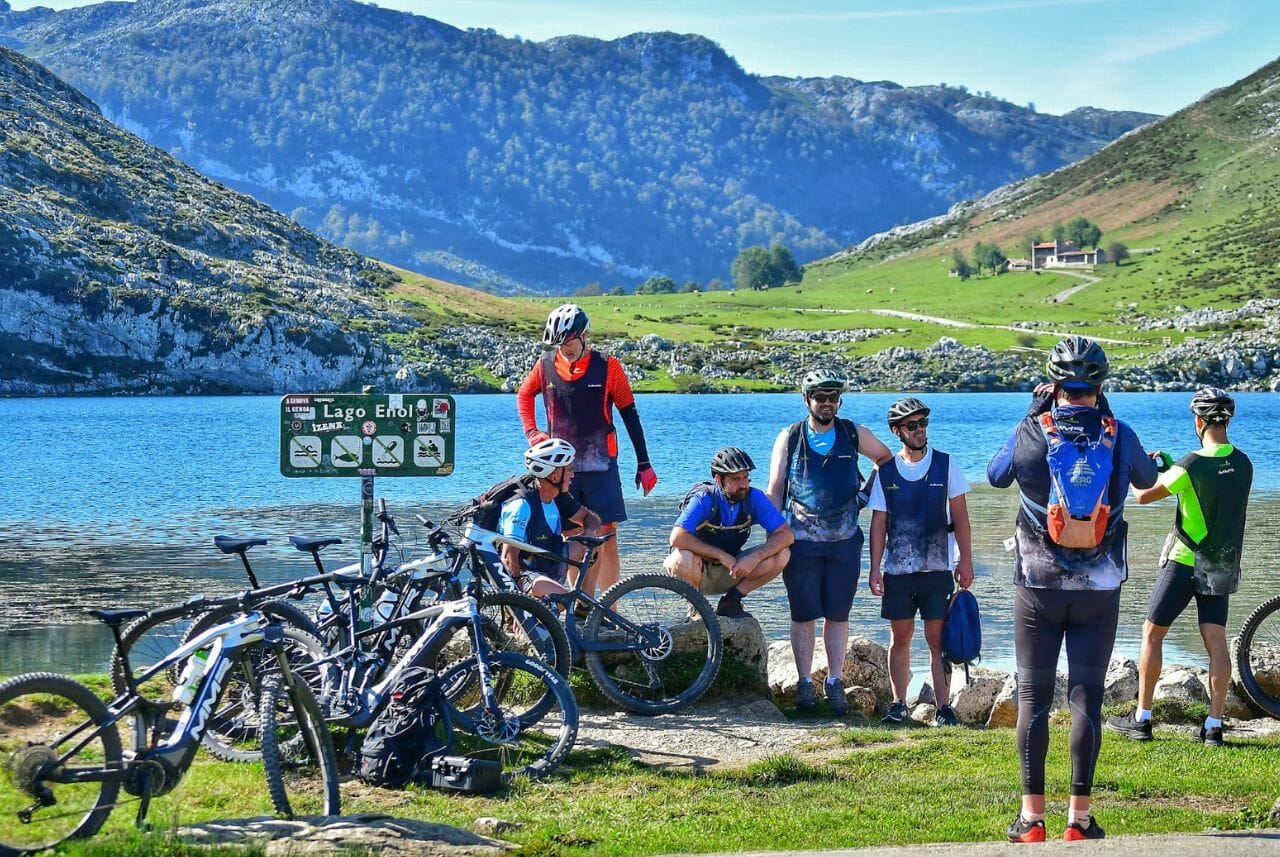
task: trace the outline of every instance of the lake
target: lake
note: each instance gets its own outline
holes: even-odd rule
[[[339,535],[352,546],[342,560],[354,559],[358,537],[359,479],[286,479],[279,474],[279,399],[275,397],[0,399],[0,651],[0,675],[35,669],[78,672],[101,670],[111,647],[109,631],[84,617],[87,607],[154,606],[201,592],[212,596],[245,587],[239,561],[216,552],[210,541],[215,534],[267,537],[272,543],[251,553],[261,580],[275,582],[308,573],[310,560],[285,542],[287,534]],[[804,415],[799,394],[701,395],[652,394],[637,399],[660,485],[648,499],[630,486],[634,455],[621,427],[622,464],[631,521],[622,530],[623,574],[659,570],[676,507],[691,483],[706,478],[708,458],[721,445],[742,445],[761,467],[755,483],[763,489],[771,444],[782,427]],[[985,484],[985,465],[1026,409],[1026,394],[929,394],[931,443],[954,454],[975,488],[970,498],[978,595],[984,615],[984,663],[1008,670],[1012,664],[1012,557],[1000,544],[1012,531],[1017,492],[992,490]],[[435,518],[520,468],[524,439],[516,419],[514,396],[457,396],[456,472],[445,479],[379,479],[376,490],[400,517],[409,552],[415,550],[412,512]],[[1280,394],[1241,393],[1231,437],[1252,457],[1255,469],[1242,589],[1232,600],[1230,634],[1253,606],[1280,590],[1280,573],[1274,561],[1280,539]],[[1135,656],[1160,544],[1173,519],[1172,500],[1141,509],[1129,503],[1131,576],[1124,590],[1117,653]],[[1164,448],[1177,457],[1197,445],[1187,409],[1189,394],[1117,393],[1111,397],[1115,412],[1135,428],[1147,449]],[[788,626],[781,580],[747,600],[772,639],[785,638]],[[884,414],[895,394],[848,394],[840,414],[868,424],[887,441]],[[1205,664],[1192,612],[1173,627],[1165,660]],[[887,643],[887,626],[863,581],[851,619],[853,632]]]

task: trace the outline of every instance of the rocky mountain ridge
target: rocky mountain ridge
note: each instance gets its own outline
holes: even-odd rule
[[[1056,118],[954,86],[903,87],[887,82],[770,78],[749,75],[716,44],[700,36],[642,32],[611,41],[569,36],[535,44],[347,0],[140,0],[64,10],[0,11],[0,41],[39,59],[99,103],[107,117],[207,174],[284,211],[331,240],[409,268],[505,292],[527,288],[564,293],[590,281],[633,283],[658,272],[682,280],[727,277],[730,262],[742,246],[782,240],[805,262],[893,224],[911,222],[999,185],[1076,160],[1153,116],[1090,111]]]

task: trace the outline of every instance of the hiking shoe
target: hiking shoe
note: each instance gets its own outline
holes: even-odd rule
[[[1009,843],[1031,843],[1044,842],[1046,838],[1046,831],[1044,819],[1032,822],[1024,820],[1019,812],[1007,828],[1006,833]]]
[[[1104,725],[1108,730],[1116,732],[1136,741],[1149,741],[1153,739],[1152,728],[1152,723],[1149,719],[1140,723],[1134,720],[1131,715],[1115,715],[1107,718]]]
[[[951,706],[945,705],[937,709],[934,721],[934,727],[946,727],[958,725],[958,720]]]
[[[802,680],[797,684],[795,703],[797,709],[806,710],[812,710],[816,704],[816,689],[812,680]]]
[[[1096,819],[1090,816],[1087,827],[1078,822],[1070,823],[1065,830],[1063,837],[1064,841],[1100,840],[1105,838],[1105,832]]]
[[[716,615],[727,618],[743,618],[751,615],[743,608],[741,599],[725,595],[720,598],[715,611]]]
[[[1202,724],[1199,728],[1196,734],[1197,740],[1208,746],[1215,746],[1220,747],[1225,745],[1222,727],[1207,728]]]
[[[881,719],[882,723],[900,724],[905,721],[909,713],[907,707],[903,701],[895,701],[890,705],[885,714]]]
[[[826,680],[824,686],[827,699],[834,714],[838,717],[843,717],[848,714],[849,707],[845,692],[845,686],[842,678],[835,678]]]

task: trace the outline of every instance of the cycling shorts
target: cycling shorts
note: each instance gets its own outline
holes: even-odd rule
[[[1205,595],[1197,593],[1193,570],[1190,566],[1170,560],[1162,566],[1151,594],[1149,604],[1148,621],[1157,626],[1170,627],[1194,598],[1197,606],[1198,623],[1226,626],[1229,612],[1229,595]]]
[[[597,515],[604,524],[618,523],[627,520],[625,505],[617,461],[613,460],[607,470],[599,471],[575,471],[569,493],[584,506]]]
[[[918,611],[922,620],[945,620],[950,597],[954,588],[954,581],[951,571],[925,571],[912,573],[883,575],[884,591],[881,608],[881,618],[888,620],[914,619]]]
[[[848,620],[859,576],[863,539],[862,531],[858,530],[852,538],[830,542],[796,540],[790,548],[790,559],[782,575],[789,602],[792,622],[810,622],[820,618],[841,622]]]

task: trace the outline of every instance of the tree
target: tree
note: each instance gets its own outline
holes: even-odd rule
[[[1124,261],[1130,259],[1130,252],[1128,248],[1124,243],[1117,241],[1113,241],[1106,247],[1106,254],[1113,263],[1118,266]]]
[[[678,290],[678,286],[672,278],[664,275],[656,275],[648,279],[637,288],[635,293],[639,295],[668,294],[675,294]]]
[[[952,261],[952,268],[961,280],[967,280],[973,273],[973,269],[969,261],[961,249],[957,247],[953,248]]]
[[[627,292],[624,286],[618,285],[606,291],[606,296],[617,297],[627,296]]]
[[[994,274],[1001,273],[1007,258],[996,245],[982,242],[978,242],[974,247],[973,252],[974,262],[980,274],[984,267],[988,269]]]
[[[1051,236],[1054,241],[1061,242],[1067,240],[1067,233],[1065,225],[1061,222],[1056,222],[1051,229]]]
[[[788,247],[780,244],[774,244],[770,250],[772,265],[772,274],[769,284],[772,288],[790,283],[799,283],[803,276],[803,271],[796,262],[792,253]]]
[[[576,290],[574,294],[580,297],[590,297],[599,296],[604,293],[602,285],[597,280],[583,285]]]
[[[713,277],[707,285],[707,292],[727,291],[728,285],[720,277]]]
[[[736,287],[740,289],[757,290],[768,288],[773,261],[771,253],[762,245],[753,245],[742,250],[731,265],[731,274]]]
[[[683,293],[693,293],[702,292],[703,288],[697,281],[689,280],[684,283],[680,290]]]
[[[1078,248],[1082,249],[1086,247],[1098,247],[1102,236],[1101,229],[1082,216],[1078,215],[1067,222],[1064,228],[1065,238],[1073,243]]]

